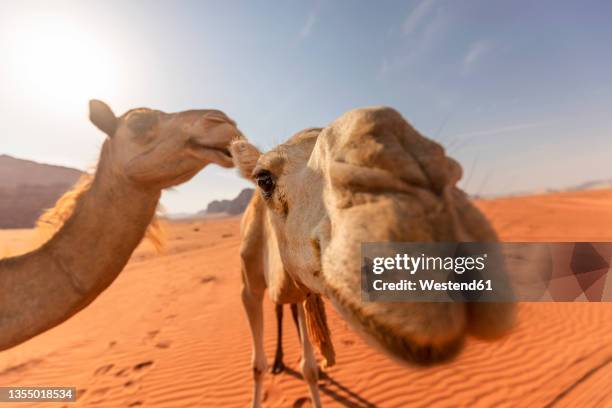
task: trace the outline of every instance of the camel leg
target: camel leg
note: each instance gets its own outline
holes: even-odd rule
[[[297,331],[299,337],[300,331],[298,320],[297,304],[291,304],[290,306],[293,320]]]
[[[272,373],[277,374],[281,373],[284,369],[283,357],[282,334],[283,306],[282,304],[277,304],[275,308],[276,317],[277,323],[277,343],[275,357],[274,362],[272,368]]]
[[[242,300],[248,319],[253,339],[253,349],[252,362],[254,383],[252,403],[253,408],[261,408],[263,387],[263,380],[267,367],[265,352],[263,342],[263,293],[259,294],[254,294],[245,287],[242,289]]]
[[[311,400],[314,407],[321,407],[320,397],[317,383],[318,379],[318,367],[313,347],[308,336],[303,305],[301,303],[297,305],[298,324],[300,335],[300,339],[302,346],[302,352],[301,369],[303,377],[308,384],[310,390]]]

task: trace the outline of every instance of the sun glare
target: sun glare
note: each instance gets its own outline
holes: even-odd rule
[[[54,16],[44,16],[44,18],[29,18],[18,25],[11,35],[9,50],[11,55],[6,59],[11,65],[13,83],[26,98],[35,100],[53,110],[70,111],[83,107],[88,99],[95,97],[109,96],[109,92],[115,87],[116,77],[116,67],[111,50],[83,25],[65,18]]]

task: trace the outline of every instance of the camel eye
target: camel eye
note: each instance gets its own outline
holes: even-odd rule
[[[274,191],[276,184],[273,176],[270,172],[266,170],[262,170],[255,175],[255,180],[258,186],[262,191],[265,198],[269,198]]]

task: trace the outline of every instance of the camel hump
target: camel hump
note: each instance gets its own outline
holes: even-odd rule
[[[320,295],[316,294],[310,294],[304,303],[305,315],[308,334],[312,343],[318,348],[320,353],[325,360],[323,364],[324,367],[332,367],[335,363],[335,352],[331,337],[330,331],[328,326],[324,303]]]

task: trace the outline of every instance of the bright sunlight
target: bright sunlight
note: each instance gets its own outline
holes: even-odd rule
[[[22,91],[24,98],[44,103],[47,109],[68,113],[83,109],[83,103],[95,95],[109,95],[109,89],[114,88],[117,69],[112,50],[82,24],[62,16],[46,14],[41,16],[25,18],[16,25],[8,41],[9,54],[2,58],[11,65],[9,71],[15,86]]]

